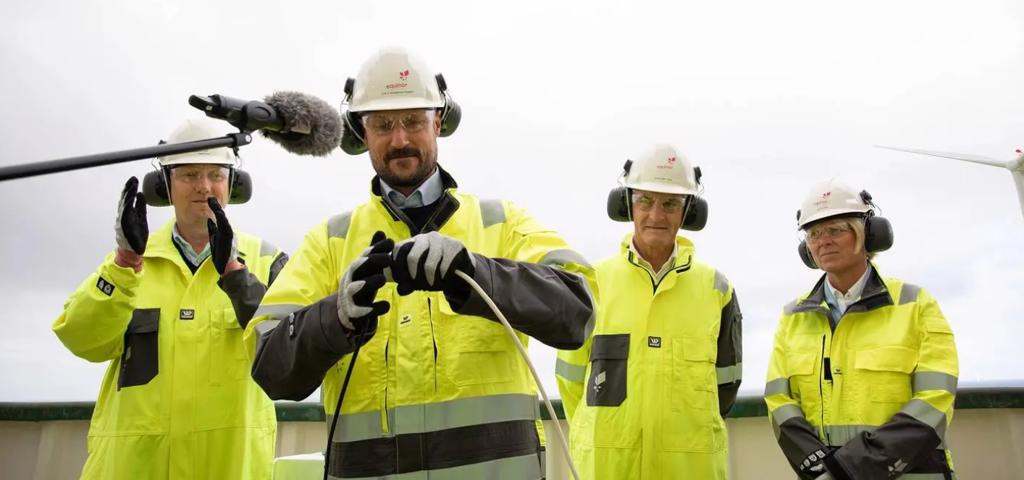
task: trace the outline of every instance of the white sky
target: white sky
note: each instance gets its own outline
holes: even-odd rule
[[[707,230],[691,235],[701,259],[723,271],[735,284],[744,313],[744,393],[761,393],[773,331],[782,305],[813,285],[819,275],[805,268],[796,255],[795,209],[812,182],[835,176],[870,191],[896,229],[895,247],[877,260],[882,272],[922,285],[936,296],[956,334],[961,364],[961,384],[981,381],[1002,384],[1022,377],[1018,340],[1023,337],[1024,224],[1009,173],[994,168],[870,148],[882,144],[965,152],[1009,159],[1024,140],[1024,4],[1016,0],[823,2],[819,1],[627,2],[320,2],[80,1],[6,2],[0,22],[0,90],[5,108],[0,123],[0,166],[153,145],[193,110],[185,102],[190,94],[260,98],[275,90],[300,90],[340,104],[344,82],[379,47],[396,44],[413,49],[445,77],[465,115],[456,135],[439,141],[439,160],[469,193],[517,201],[593,261],[615,253],[621,236],[632,227],[605,218],[605,198],[626,158],[657,142],[674,143],[703,169],[711,216]],[[118,195],[126,177],[148,172],[148,161],[0,183],[0,377],[0,401],[94,400],[105,368],[71,356],[49,330],[65,299],[115,245],[112,229]],[[257,185],[253,202],[227,210],[233,225],[293,251],[311,226],[366,199],[372,172],[367,156],[296,157],[259,137],[241,151]],[[531,352],[552,391],[554,352],[534,341]],[[159,225],[171,211],[150,208],[151,225]]]

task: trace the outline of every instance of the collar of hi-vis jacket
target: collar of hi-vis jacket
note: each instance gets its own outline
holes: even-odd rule
[[[438,164],[438,168],[440,175],[444,192],[438,201],[437,207],[422,229],[417,231],[413,222],[402,212],[401,208],[394,204],[382,190],[379,176],[374,176],[371,182],[371,194],[374,199],[373,203],[384,208],[394,221],[401,221],[407,225],[413,235],[439,230],[451,217],[459,207],[459,201],[452,195],[458,186],[453,177]]]
[[[887,287],[873,264],[869,263],[869,274],[863,289],[860,300],[848,306],[846,313],[869,311],[894,304],[893,300]],[[827,279],[827,274],[823,274],[809,294],[796,304],[793,313],[816,311],[828,316],[828,309],[825,299],[825,283]]]
[[[686,271],[691,267],[695,250],[694,244],[686,238],[681,236],[676,236],[676,243],[677,247],[674,262],[675,262],[671,272],[680,273]],[[625,236],[620,245],[620,251],[627,261],[637,267],[646,270],[640,263],[641,258],[630,247],[634,234],[631,232]]]
[[[191,269],[186,265],[181,253],[175,246],[174,241],[172,237],[175,224],[175,220],[172,218],[157,230],[150,233],[145,252],[144,251],[143,258],[159,258],[167,260],[177,265],[188,276],[192,275]],[[245,264],[246,252],[240,247],[238,253],[241,262]],[[237,229],[235,234],[238,235]]]

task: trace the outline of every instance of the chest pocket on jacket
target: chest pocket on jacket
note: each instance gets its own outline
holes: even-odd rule
[[[618,334],[614,335],[594,335],[590,357],[590,375],[587,382],[587,406],[620,406],[627,397],[627,364],[629,353],[629,334]]]
[[[446,358],[451,359],[451,364],[446,367],[447,374],[454,384],[461,387],[474,385],[509,382],[517,368],[518,352],[500,324],[483,318],[460,316],[454,312],[446,301],[437,300],[437,303],[441,318],[435,319],[433,324],[445,323],[438,328],[449,328],[450,335],[440,341],[452,342],[446,345],[440,344],[435,347],[444,350],[451,350]]]
[[[871,392],[871,399],[876,402],[889,403],[903,403],[911,399],[911,383],[910,374],[915,369],[917,361],[917,352],[911,348],[895,345],[890,345],[856,352],[855,366],[859,386]]]
[[[816,369],[820,362],[818,353],[811,351],[794,351],[787,354],[785,360],[786,368],[786,372],[789,376],[792,394],[793,398],[799,401],[801,399],[804,392],[813,392],[813,395],[819,395],[819,377],[815,375]]]
[[[243,332],[236,318],[232,308],[216,309],[210,312],[210,330],[211,334],[210,347],[210,379],[212,384],[219,384],[223,382],[240,380],[244,378],[249,370],[242,337]]]
[[[158,334],[160,319],[160,308],[155,308],[134,310],[124,338],[124,348],[121,358],[120,372],[118,378],[118,389],[148,384],[158,373],[159,360],[158,343]]]
[[[672,401],[673,411],[682,411],[684,403],[693,408],[704,410],[717,410],[717,379],[715,367],[717,344],[714,338],[708,337],[692,337],[688,336],[673,339],[673,390],[677,398]]]

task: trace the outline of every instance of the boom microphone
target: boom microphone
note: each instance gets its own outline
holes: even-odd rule
[[[221,95],[211,95],[207,97],[192,95],[189,99],[189,104],[205,113],[209,117],[224,120],[243,131],[261,130],[264,136],[277,143],[289,152],[301,155],[326,156],[339,146],[342,130],[341,120],[337,111],[325,101],[317,97],[294,91],[278,91],[261,101],[247,101]]]

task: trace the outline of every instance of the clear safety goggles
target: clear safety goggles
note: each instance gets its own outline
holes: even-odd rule
[[[362,121],[364,126],[367,130],[379,135],[387,135],[391,133],[393,129],[400,125],[403,130],[410,134],[419,133],[428,127],[433,119],[434,110],[414,110],[395,113],[393,112],[371,112],[362,116]]]
[[[189,184],[195,184],[199,182],[204,178],[212,184],[217,184],[228,181],[229,173],[229,167],[212,167],[190,166],[189,165],[176,167],[171,170],[171,177],[176,180]]]
[[[684,196],[677,196],[662,198],[660,201],[644,193],[634,192],[632,195],[632,202],[639,210],[644,212],[652,210],[656,204],[660,206],[662,211],[669,213],[674,213],[682,211],[686,203]]]
[[[827,239],[833,239],[853,230],[845,219],[843,220],[836,220],[815,225],[803,232],[805,239],[810,242],[819,241]]]

